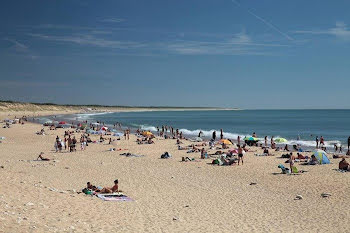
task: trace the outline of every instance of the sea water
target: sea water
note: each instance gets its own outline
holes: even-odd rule
[[[217,136],[220,136],[220,129],[223,129],[225,138],[236,139],[239,134],[242,138],[247,135],[251,136],[254,131],[261,140],[266,136],[275,138],[282,137],[287,139],[289,145],[298,144],[302,146],[315,147],[315,138],[323,136],[328,147],[332,147],[336,143],[347,146],[347,139],[350,135],[350,110],[231,110],[222,110],[214,111],[210,111],[157,111],[135,112],[103,113],[99,113],[79,114],[67,116],[59,116],[69,120],[76,120],[94,122],[98,121],[103,122],[108,125],[114,125],[117,121],[121,123],[123,127],[138,128],[145,130],[156,131],[157,126],[161,128],[162,125],[172,126],[173,128],[183,132],[184,135],[191,137],[196,137],[201,130],[204,136],[211,137],[213,130],[217,131]]]

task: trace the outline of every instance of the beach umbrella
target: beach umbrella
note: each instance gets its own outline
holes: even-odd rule
[[[60,121],[59,124],[62,125],[67,123],[64,121]]]
[[[108,129],[108,127],[102,127],[101,130],[107,131]]]
[[[320,164],[329,164],[330,162],[329,160],[326,152],[322,150],[315,150],[313,153],[313,154],[316,158]]]
[[[276,138],[275,141],[277,143],[284,143],[288,142],[288,140],[284,138]]]
[[[232,145],[232,142],[227,139],[222,139],[219,141],[221,144]]]
[[[148,136],[152,136],[154,134],[149,131],[146,131],[141,134],[146,137]]]
[[[251,137],[247,136],[244,138],[244,141],[258,141],[258,139],[254,137],[250,136]]]

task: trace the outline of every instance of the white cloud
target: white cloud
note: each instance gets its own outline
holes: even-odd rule
[[[245,43],[239,43],[235,44],[230,42],[213,42],[191,41],[179,41],[175,42],[171,42],[168,44],[166,46],[170,52],[179,54],[188,55],[263,55],[268,53],[262,49],[261,46],[257,46],[253,44]]]
[[[350,40],[350,31],[345,23],[341,21],[337,21],[335,27],[324,30],[304,30],[294,31],[294,33],[300,34],[304,34],[327,35],[334,36],[340,39],[346,40]]]
[[[10,80],[2,80],[1,83],[2,85],[0,86],[4,88],[23,87],[65,87],[69,85],[69,83],[59,82],[43,82],[35,81],[37,82],[22,80],[18,81]]]
[[[139,48],[145,46],[141,43],[135,42],[122,41],[114,40],[109,40],[97,37],[90,35],[78,35],[60,36],[48,35],[40,34],[36,34],[30,33],[32,34],[28,34],[28,35],[42,39],[53,41],[65,42],[69,42],[82,45],[90,45],[98,47],[109,48],[125,49],[132,48]]]
[[[115,23],[119,23],[125,21],[125,19],[119,18],[108,18],[100,20],[102,22]]]
[[[241,33],[236,34],[233,38],[229,40],[230,43],[237,44],[247,44],[252,42],[252,39],[244,32],[246,31],[242,31]]]

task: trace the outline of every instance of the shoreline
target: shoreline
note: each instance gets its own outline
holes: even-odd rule
[[[90,143],[86,149],[70,153],[66,151],[56,153],[53,147],[56,136],[62,137],[66,129],[49,130],[45,127],[46,135],[35,135],[43,126],[32,123],[26,123],[22,125],[16,123],[9,128],[0,128],[0,136],[6,137],[0,145],[0,182],[2,186],[0,197],[0,221],[0,231],[9,232],[91,232],[97,229],[109,232],[119,231],[126,232],[282,232],[344,232],[348,229],[338,227],[350,224],[350,201],[349,190],[350,174],[336,171],[339,160],[329,157],[331,164],[306,166],[296,163],[297,168],[308,172],[295,175],[281,174],[277,164],[284,164],[285,160],[279,157],[286,152],[273,152],[274,156],[254,156],[262,152],[261,148],[251,147],[244,157],[244,165],[222,166],[211,165],[212,159],[200,159],[200,153],[189,153],[185,150],[178,150],[175,139],[164,139],[157,137],[153,145],[137,144],[135,135],[130,135],[130,140],[121,139],[113,141],[110,146],[108,142],[98,143]],[[126,195],[135,201],[129,202],[108,202],[78,192],[90,181],[94,184],[109,187],[115,179],[119,179],[120,187]],[[327,221],[300,221],[300,219],[308,219],[327,214]],[[35,160],[41,151],[52,161],[39,161]],[[160,159],[160,155],[166,151],[173,155],[171,159]],[[127,157],[119,155],[126,152],[142,155],[142,157]],[[182,156],[196,159],[190,162],[181,162]],[[183,139],[181,146],[187,146],[193,143]],[[322,198],[321,193],[331,193],[330,197]],[[99,135],[90,135],[93,141],[98,140]],[[207,149],[209,154],[213,154],[217,149]],[[297,195],[302,195],[302,200],[295,200]],[[110,147],[122,150],[109,151]],[[74,133],[79,139],[81,133]]]
[[[311,146],[312,145],[306,145],[303,143],[309,143],[312,141],[306,141],[304,140],[298,141],[291,140],[286,143],[276,143],[276,146],[283,149],[286,144],[288,144],[290,150],[293,151],[292,146],[295,145],[299,145],[303,150],[312,151],[316,150],[315,145]],[[51,121],[52,120],[71,122],[78,123],[84,121],[81,119],[79,120],[67,118],[67,116],[81,114],[90,114],[94,115],[94,114],[98,115],[100,113],[115,113],[113,112],[98,112],[92,113],[94,112],[88,113],[85,112],[81,113],[60,114],[61,116],[56,119],[52,117],[55,115],[47,115]],[[338,153],[334,151],[334,146],[332,140],[326,142],[326,148],[329,153],[344,154],[346,153],[346,149],[344,145],[342,153]],[[199,128],[191,131],[198,131],[197,135],[192,134],[184,132],[184,136],[189,139],[193,139],[197,138],[200,129]],[[225,136],[225,134],[237,134],[233,132],[229,132],[224,130],[224,138],[230,139],[235,143],[237,143],[237,137]],[[122,131],[128,128],[133,132],[136,132],[137,128],[138,127],[127,125],[118,131]],[[141,130],[152,131],[156,136],[157,132],[154,130],[150,130],[149,127],[157,127],[155,126],[150,126],[145,129],[141,128]],[[202,135],[201,138],[207,140],[211,140],[211,134],[209,135]],[[259,137],[259,141],[258,145],[264,144],[264,139]],[[240,134],[241,138],[241,144],[245,136],[252,136],[248,135]],[[137,110],[131,112],[135,112],[148,112],[150,111],[138,110]],[[105,125],[112,128],[113,124],[106,123]],[[268,138],[268,146],[271,147],[270,140],[270,135]],[[189,130],[180,126],[179,130]],[[216,129],[217,137],[219,137],[219,129]],[[34,122],[40,124],[44,123],[43,121],[41,122]],[[129,112],[131,111],[117,111],[120,112]],[[203,130],[203,131],[208,133],[208,131]],[[168,111],[166,110],[160,110],[163,111]],[[97,120],[99,119],[95,119],[95,121]],[[275,137],[275,139],[277,138],[279,137]]]

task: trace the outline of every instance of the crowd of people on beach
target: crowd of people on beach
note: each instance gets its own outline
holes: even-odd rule
[[[254,142],[249,144],[246,138],[242,140],[241,136],[237,136],[236,141],[229,138],[225,139],[223,129],[220,129],[220,134],[217,139],[216,131],[213,131],[210,139],[205,138],[202,131],[200,130],[197,138],[186,138],[179,129],[175,129],[171,126],[164,125],[160,127],[156,127],[156,135],[149,131],[138,129],[135,132],[137,144],[154,144],[156,138],[169,139],[175,139],[178,150],[186,150],[187,153],[199,153],[199,159],[212,159],[212,164],[224,166],[243,165],[246,152],[254,152],[252,146],[260,147],[264,153],[254,155],[261,156],[274,156],[272,151],[284,151],[288,154],[282,154],[282,158],[288,159],[289,168],[279,165],[283,172],[288,170],[292,173],[296,173],[303,172],[296,169],[296,164],[300,162],[304,165],[317,165],[319,162],[315,155],[305,156],[300,145],[293,145],[291,149],[286,142],[283,147],[277,145],[273,136],[270,139],[270,144],[267,135],[263,138],[262,142],[257,138],[257,134],[253,132],[250,137]],[[56,152],[60,152],[64,151],[71,152],[76,152],[79,144],[81,152],[85,150],[89,143],[92,143],[88,129],[101,132],[98,143],[107,140],[104,135],[111,134],[111,131],[103,122],[91,123],[84,121],[85,127],[82,127],[82,123],[72,124],[70,129],[64,131],[63,137],[56,136],[54,147]],[[115,179],[113,187],[105,187],[95,186],[88,182],[84,192],[87,193],[112,193],[120,191],[118,187],[118,180]],[[346,159],[349,155],[350,143],[350,136],[348,139],[348,148],[347,155],[334,154],[333,159],[342,159],[339,163],[339,170],[344,171],[350,171],[350,166]],[[129,128],[123,129],[121,123],[118,122],[113,125],[113,129],[118,129],[123,132],[124,140],[130,140],[131,131]],[[327,150],[325,140],[323,136],[316,136],[315,140],[316,144],[316,149],[321,149],[326,152]],[[343,153],[342,145],[334,144],[334,149],[335,153]],[[44,156],[44,152],[41,152],[36,160],[50,161],[50,159]],[[181,161],[188,162],[195,161],[195,158],[184,156]],[[171,154],[165,151],[163,158],[171,158]],[[45,135],[44,128],[36,134]],[[192,142],[192,144],[188,144],[184,147],[184,140]],[[115,141],[109,136],[108,145]],[[27,120],[23,116],[19,122],[23,122]],[[50,127],[56,127],[52,125],[47,125]],[[78,142],[76,137],[80,138]],[[213,149],[214,153],[210,153]]]

